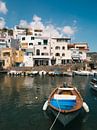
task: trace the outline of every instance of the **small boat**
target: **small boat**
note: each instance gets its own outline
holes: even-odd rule
[[[90,82],[90,86],[92,89],[97,91],[97,79],[96,78],[92,78]]]
[[[73,75],[86,76],[93,76],[95,74],[93,72],[89,71],[80,70],[78,71],[73,71]]]
[[[50,95],[48,99],[45,103],[43,108],[45,111],[48,105],[48,108],[56,118],[58,118],[59,121],[65,126],[77,116],[82,112],[82,108],[84,108],[88,113],[89,111],[89,109],[86,103],[84,102],[83,101],[83,100],[80,94],[77,89],[77,88],[74,87],[70,85],[69,86],[66,84],[63,85],[65,86],[61,86],[54,89]]]
[[[48,74],[50,76],[54,76],[55,75],[54,71],[49,71]]]
[[[70,76],[71,77],[72,76],[72,72],[63,72],[63,75],[66,76]]]
[[[65,86],[67,87],[59,87],[54,90],[51,94],[48,100],[48,105],[53,109],[57,111],[59,111],[63,113],[67,113],[76,111],[80,109],[83,105],[83,100],[81,96],[77,90],[76,88],[69,86]]]
[[[30,73],[30,77],[31,75],[32,77],[38,75],[38,71],[31,71]]]
[[[63,76],[63,72],[61,71],[59,71],[55,70],[54,73],[55,76]]]
[[[10,70],[7,74],[11,76],[12,75],[16,75],[17,71],[15,70]]]
[[[43,70],[41,71],[39,71],[39,75],[42,76],[47,74],[47,72]]]

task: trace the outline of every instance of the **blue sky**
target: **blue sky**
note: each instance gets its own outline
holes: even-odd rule
[[[36,16],[42,20],[40,22],[45,26],[47,26],[49,24],[53,25],[53,28],[58,30],[58,28],[65,30],[63,35],[67,35],[69,32],[69,34],[72,38],[72,41],[77,42],[87,42],[91,51],[97,51],[97,9],[97,0],[0,0],[2,2],[5,4],[6,11],[4,13],[1,9],[0,12],[0,17],[2,17],[4,19],[5,23],[4,25],[11,28],[15,26],[14,25],[19,25],[21,20],[25,20],[27,23],[31,23],[33,20],[33,16]]]

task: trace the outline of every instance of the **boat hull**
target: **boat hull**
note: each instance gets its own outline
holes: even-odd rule
[[[59,115],[57,120],[65,127],[67,126],[65,125],[67,125],[71,122],[77,117],[81,114],[82,114],[83,110],[81,107],[80,109],[74,112],[70,113],[60,113],[60,115]],[[58,112],[53,109],[49,107],[47,111],[47,112],[51,111],[50,112],[52,116],[53,114],[54,118],[58,115]]]
[[[96,86],[92,84],[90,84],[91,89],[95,90],[96,92],[97,90],[97,86]]]
[[[93,78],[90,83],[90,87],[94,90],[97,91],[97,79]]]

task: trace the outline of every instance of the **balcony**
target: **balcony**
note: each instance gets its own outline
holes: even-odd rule
[[[82,57],[78,54],[72,54],[71,57],[73,59],[80,59]]]

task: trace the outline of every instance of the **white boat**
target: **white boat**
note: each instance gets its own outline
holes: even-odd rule
[[[63,75],[66,76],[72,76],[72,72],[63,72]]]
[[[54,71],[49,71],[48,74],[50,76],[54,76],[55,75]]]
[[[94,75],[97,75],[97,70],[92,70],[92,73],[94,73]]]
[[[86,112],[90,112],[89,111],[88,105],[84,102],[83,101],[83,100],[80,94],[77,89],[78,88],[73,87],[72,85],[70,86],[66,86],[66,84],[63,85],[65,86],[60,86],[54,89],[51,93],[48,99],[45,103],[43,107],[43,110],[47,111],[46,110],[48,111],[46,112],[50,111],[52,115],[54,115],[56,117],[51,127],[52,128],[57,119],[65,126],[69,123],[82,112],[82,109],[83,107]]]
[[[46,75],[48,73],[46,71],[42,70],[43,71],[39,71],[39,75]]]
[[[97,79],[96,78],[92,78],[90,82],[90,86],[92,89],[97,91]]]
[[[15,70],[11,70],[6,74],[11,75],[16,75],[17,71]]]
[[[38,71],[33,71],[31,72],[32,76],[35,75],[39,74],[38,73]]]
[[[73,71],[74,76],[75,75],[86,76],[91,76],[92,75],[93,77],[94,73],[91,71],[87,71],[81,70],[79,71]]]

